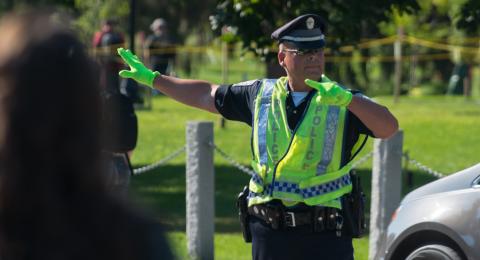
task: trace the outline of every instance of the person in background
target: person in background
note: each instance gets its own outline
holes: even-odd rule
[[[123,34],[116,29],[117,22],[112,19],[108,19],[102,22],[101,30],[95,33],[92,41],[92,45],[94,48],[94,53],[101,67],[101,86],[110,92],[119,92],[120,83],[117,71],[122,67],[122,63],[118,61],[117,57],[115,55],[115,49],[123,46],[125,42]]]
[[[0,259],[38,259],[53,260],[76,259],[112,259],[119,260],[144,259],[173,259],[161,226],[110,193],[102,172],[100,106],[98,78],[93,61],[88,56],[83,46],[72,32],[59,22],[59,14],[26,12],[21,14],[11,14],[3,16],[0,22],[0,98]]]
[[[98,65],[100,79],[102,108],[103,136],[103,147],[104,155],[109,163],[105,170],[109,172],[109,181],[111,189],[116,192],[119,196],[127,196],[131,173],[131,168],[129,160],[136,146],[138,131],[138,124],[133,102],[137,95],[137,90],[127,92],[126,86],[125,91],[121,92],[121,84],[127,84],[127,79],[121,83],[117,71],[124,66],[115,54],[115,49],[124,45],[124,35],[116,29],[117,23],[114,19],[108,19],[102,22],[101,30],[95,33],[93,39],[94,54]]]
[[[144,56],[150,67],[151,67],[156,71],[158,71],[163,74],[170,74],[174,62],[175,54],[175,47],[172,39],[168,31],[167,24],[163,18],[157,18],[151,23],[150,28],[153,33],[148,36],[145,41],[144,48]]]

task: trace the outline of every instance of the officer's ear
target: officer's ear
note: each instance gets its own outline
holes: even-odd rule
[[[280,65],[280,66],[284,67],[284,60],[286,55],[284,54],[286,53],[281,50],[283,49],[280,49],[277,55],[278,61]]]

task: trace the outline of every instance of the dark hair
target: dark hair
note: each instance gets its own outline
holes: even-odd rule
[[[55,16],[42,14],[26,14],[5,17],[0,24],[0,98],[0,124],[4,127],[0,131],[0,259],[140,259],[130,240],[143,239],[137,236],[148,229],[143,225],[132,229],[131,224],[143,222],[120,203],[109,196],[100,168],[100,123],[99,90],[93,66],[83,46],[71,32],[53,21]]]
[[[108,25],[113,26],[117,25],[117,23],[116,19],[112,18],[108,18],[110,19],[106,19],[103,21],[103,25],[104,24]]]

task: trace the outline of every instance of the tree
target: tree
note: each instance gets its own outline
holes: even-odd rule
[[[78,10],[75,24],[83,41],[89,46],[93,35],[95,31],[100,29],[101,22],[106,19],[115,19],[119,24],[118,28],[124,28],[124,32],[127,29],[128,17],[130,11],[129,2],[128,0],[74,0],[74,8]]]
[[[184,0],[178,0],[174,1],[168,0],[144,0],[138,2],[138,13],[142,15],[138,18],[138,29],[143,30],[148,29],[150,24],[155,18],[160,17],[164,18],[167,22],[169,30],[178,41],[179,43],[183,43],[189,36],[196,36],[198,42],[207,43],[212,37],[210,26],[209,28],[208,18],[215,7],[215,0],[204,0],[200,1]]]
[[[459,29],[464,30],[470,35],[478,36],[480,32],[480,1],[476,0],[468,0],[462,7],[460,13],[459,18],[456,25]]]
[[[49,7],[55,6],[60,7],[67,10],[69,9],[73,9],[74,7],[74,1],[76,0],[2,0],[4,1],[0,1],[0,14],[10,11],[19,9],[23,9],[29,7],[40,7],[51,6]]]
[[[74,18],[74,26],[78,29],[80,38],[88,45],[90,45],[91,38],[95,30],[99,29],[102,20],[108,18],[115,18],[119,21],[121,26],[126,25],[129,12],[128,0],[9,0],[4,3],[0,3],[0,13],[7,11],[16,11],[25,9],[40,8],[54,8],[64,13],[68,14]]]
[[[212,29],[219,34],[227,28],[231,35],[228,39],[242,42],[243,48],[269,60],[275,57],[274,47],[269,35],[278,27],[297,16],[306,13],[317,13],[326,19],[330,28],[327,33],[327,37],[336,40],[328,42],[330,47],[334,48],[344,44],[358,43],[361,38],[370,37],[378,33],[377,23],[388,20],[388,15],[395,8],[401,12],[414,13],[419,7],[417,0],[392,0],[388,1],[378,0],[367,0],[363,1],[351,0],[321,0],[295,1],[289,0],[285,1],[277,0],[225,0],[217,5],[216,12],[211,17]]]
[[[455,65],[459,67],[469,64],[475,63],[475,56],[470,52],[462,50],[461,46],[469,48],[473,39],[467,38],[470,36],[478,36],[480,9],[472,9],[480,4],[475,1],[456,0],[442,1],[419,0],[420,9],[413,15],[393,15],[389,22],[382,23],[379,30],[386,35],[393,35],[399,26],[403,27],[406,35],[427,40],[432,43],[428,46],[417,44],[408,44],[404,46],[404,54],[413,57],[417,55],[447,54],[443,59],[416,61],[414,65],[405,63],[405,72],[409,71],[410,75],[404,74],[404,79],[410,78],[409,87],[416,87],[423,85],[422,89],[427,93],[440,94],[446,92],[447,84]]]

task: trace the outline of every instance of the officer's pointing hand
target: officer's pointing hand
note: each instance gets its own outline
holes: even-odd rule
[[[133,54],[130,50],[126,50],[123,48],[118,48],[117,51],[126,64],[128,64],[131,70],[121,70],[119,73],[120,76],[124,78],[131,78],[140,83],[148,86],[153,88],[153,81],[156,76],[160,75],[160,73],[156,71],[154,72],[146,67],[144,65],[137,56]]]
[[[317,99],[317,103],[318,102],[328,105],[340,106],[345,107],[349,105],[351,101],[353,96],[351,92],[339,86],[336,82],[332,81],[325,76],[322,76],[322,82],[318,82],[313,80],[307,79],[305,81],[306,84],[311,87],[318,90],[320,95]]]

